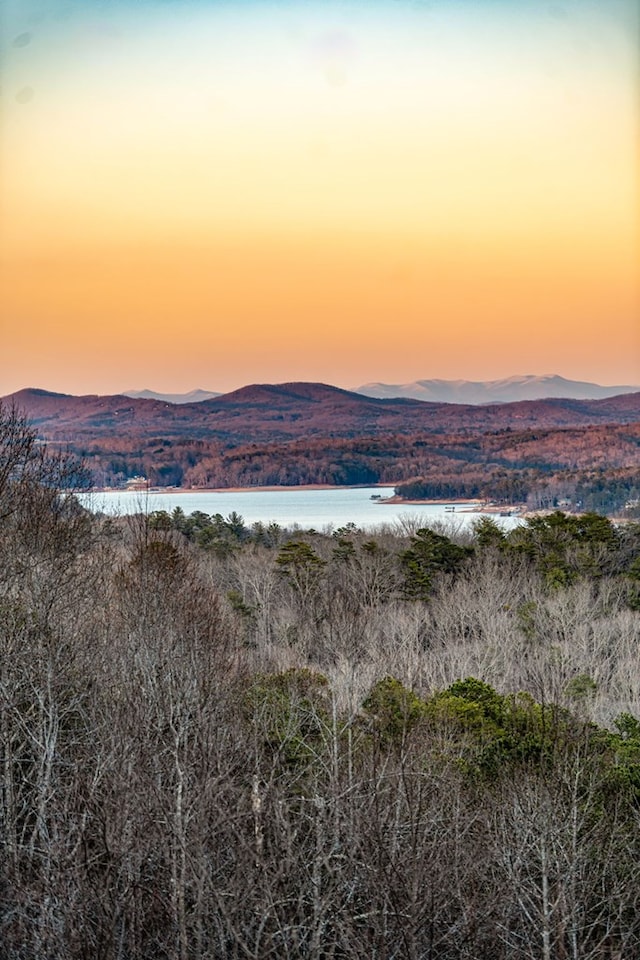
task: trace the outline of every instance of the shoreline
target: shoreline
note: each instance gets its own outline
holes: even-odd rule
[[[127,489],[108,487],[91,489],[90,494],[116,493],[120,494],[135,493],[143,496],[147,494],[160,495],[173,495],[243,493],[312,491],[329,490],[382,489],[394,488],[394,484],[386,483],[374,483],[350,485],[342,484],[318,484],[237,486],[229,487],[156,487]],[[454,498],[406,499],[394,494],[393,496],[376,498],[375,502],[382,505],[392,504],[423,505],[447,505],[470,504],[480,506],[483,501],[476,499]]]
[[[478,499],[454,498],[412,499],[403,498],[396,495],[390,497],[381,499],[377,502],[381,504],[401,504],[418,505],[422,504],[443,505],[453,505],[466,504],[481,505],[483,501]]]
[[[318,484],[246,486],[193,488],[183,487],[151,487],[143,489],[98,488],[89,492],[94,495],[109,494],[137,494],[140,498],[152,493],[155,496],[215,494],[228,494],[270,492],[280,492],[369,489],[388,489],[395,485],[387,483],[375,483],[351,485]],[[508,510],[510,516],[522,516],[527,512],[525,507],[511,504],[501,506],[486,504],[481,499],[449,498],[415,499],[405,499],[395,494],[389,497],[374,498],[373,503],[380,505],[432,506],[449,505],[462,508],[457,513],[482,513],[498,515]],[[456,510],[450,512],[455,515]]]
[[[306,484],[287,485],[283,484],[219,487],[167,487],[123,488],[109,487],[93,488],[88,492],[93,494],[114,493],[128,493],[165,495],[228,493],[283,492],[323,490],[388,489],[396,486],[392,483],[341,484],[312,483]],[[472,504],[480,506],[485,502],[481,498],[445,497],[433,498],[413,498],[409,499],[394,494],[376,501],[381,504],[437,504],[445,505]],[[515,505],[496,506],[487,505],[486,509],[519,509]]]
[[[328,490],[384,488],[392,488],[394,484],[365,484],[349,485],[319,484],[281,485],[264,485],[204,488],[170,487],[153,487],[137,489],[129,489],[108,487],[92,489],[90,493],[100,494],[107,493],[129,493],[163,495],[204,494],[219,493],[241,493],[299,491]],[[386,497],[382,502],[390,502]],[[451,501],[441,501],[446,504]]]

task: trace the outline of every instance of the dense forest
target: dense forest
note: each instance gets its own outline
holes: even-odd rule
[[[598,401],[552,400],[476,406],[403,400],[377,400],[323,384],[254,385],[208,401],[176,407],[164,402],[123,397],[72,397],[31,390],[17,396],[34,418],[40,438],[83,457],[98,487],[118,486],[135,476],[144,476],[152,486],[217,487],[315,484],[394,484],[399,496],[410,498],[481,498],[508,503],[525,503],[531,508],[564,506],[615,513],[631,509],[640,496],[640,394],[630,394]]]
[[[465,434],[442,435],[420,434],[349,438],[315,438],[278,443],[226,445],[216,441],[151,438],[144,442],[118,437],[73,446],[74,452],[83,457],[99,487],[117,485],[138,474],[147,478],[152,485],[204,488],[325,483],[337,485],[387,483],[396,485],[398,495],[408,498],[484,498],[497,501],[528,503],[532,508],[555,506],[561,498],[586,508],[615,513],[640,496],[640,424],[518,431],[507,430],[470,436]]]
[[[615,524],[598,513],[533,516],[508,534],[486,516],[470,531],[397,524],[373,535],[352,525],[320,533],[178,510],[118,519],[88,513],[70,490],[90,481],[73,459],[47,451],[23,417],[0,406],[0,843],[0,956],[22,960],[211,960],[217,958],[340,960],[620,960],[640,955],[640,523]]]

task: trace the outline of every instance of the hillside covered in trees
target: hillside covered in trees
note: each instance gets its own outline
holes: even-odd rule
[[[117,486],[133,476],[145,476],[153,486],[219,487],[308,484],[397,484],[398,495],[410,498],[484,498],[507,502],[528,502],[531,507],[555,506],[559,500],[569,501],[578,508],[617,511],[640,496],[640,393],[594,401],[552,400],[481,406],[373,399],[321,384],[255,385],[202,403],[179,405],[120,397],[73,397],[25,390],[13,398],[31,417],[40,437],[83,457],[97,486]]]
[[[600,514],[535,516],[508,534],[485,516],[471,533],[397,526],[372,536],[350,525],[326,534],[242,522],[242,518],[172,512],[118,519],[88,514],[69,490],[85,479],[74,460],[50,454],[16,412],[0,408],[0,839],[3,855],[0,913],[1,953],[21,960],[265,958],[447,960],[620,960],[640,952],[640,668],[640,524],[614,525]]]

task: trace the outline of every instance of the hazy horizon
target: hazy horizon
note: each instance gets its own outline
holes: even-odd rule
[[[197,386],[184,390],[171,390],[156,385],[130,386],[123,389],[88,390],[81,393],[56,387],[45,387],[41,384],[32,383],[26,384],[14,390],[6,391],[0,388],[0,397],[30,389],[43,390],[54,393],[82,396],[97,395],[111,396],[116,395],[129,395],[135,391],[139,393],[147,391],[157,394],[180,396],[185,396],[191,393],[208,392],[219,394],[228,393],[255,384],[263,384],[276,385],[284,383],[307,382],[318,382],[350,391],[354,391],[369,384],[383,383],[389,386],[407,386],[417,382],[441,382],[445,384],[493,384],[529,378],[543,379],[550,378],[558,378],[572,382],[583,382],[593,386],[606,388],[618,386],[626,388],[636,386],[640,391],[640,384],[613,384],[581,380],[576,380],[557,374],[514,374],[508,377],[483,380],[472,378],[430,378],[420,377],[413,381],[400,381],[396,384],[370,380],[355,384],[347,384],[334,382],[327,379],[315,381],[303,381],[299,378],[292,378],[288,380],[261,380],[240,382],[223,391],[214,386]]]
[[[541,5],[537,0],[313,0],[307,3],[261,0],[7,0],[0,8],[3,69],[0,161],[3,395],[30,386],[76,394],[145,389],[178,393],[198,388],[226,392],[252,382],[322,381],[347,388],[373,381],[398,384],[428,378],[490,380],[512,376],[517,369],[559,370],[569,379],[612,385],[640,383],[640,254],[638,214],[638,11],[634,0],[569,0]]]

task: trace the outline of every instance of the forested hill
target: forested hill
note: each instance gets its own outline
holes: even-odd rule
[[[398,493],[408,498],[486,497],[510,502],[528,500],[537,505],[567,497],[597,509],[616,510],[637,498],[640,487],[640,393],[593,401],[555,399],[482,406],[430,403],[403,399],[379,400],[323,384],[291,383],[276,385],[253,385],[200,403],[176,405],[163,401],[115,396],[76,397],[28,389],[5,399],[25,412],[42,439],[67,446],[85,460],[99,486],[117,485],[138,474],[159,486],[219,487],[310,484],[399,484]]]
[[[213,439],[234,443],[290,440],[313,436],[354,438],[387,434],[446,433],[462,430],[480,433],[490,430],[585,426],[589,424],[628,423],[640,420],[640,393],[598,400],[551,399],[481,406],[460,404],[431,403],[407,399],[375,399],[324,384],[309,383],[255,384],[200,403],[176,405],[157,400],[132,398],[123,396],[72,396],[28,388],[4,399],[9,404],[14,403],[27,415],[44,439],[62,441],[94,440],[125,429],[129,438],[156,436]]]

